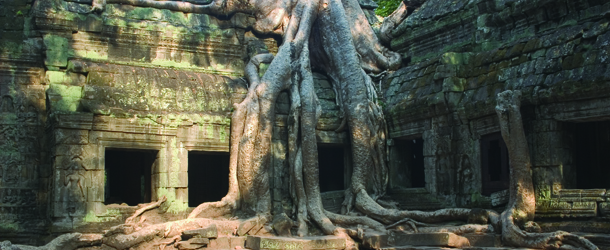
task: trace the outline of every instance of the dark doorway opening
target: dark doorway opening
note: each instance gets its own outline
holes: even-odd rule
[[[229,187],[229,153],[221,152],[190,151],[188,154],[188,181],[189,185],[188,189],[189,203],[189,207],[195,207],[204,202],[219,201],[227,194]]]
[[[423,154],[423,138],[416,138],[414,139],[395,139],[395,144],[392,149],[392,156],[393,162],[391,163],[394,170],[392,170],[394,176],[391,176],[393,184],[392,185],[399,188],[420,188],[425,187],[424,155]]]
[[[409,140],[407,144],[410,150],[410,161],[409,166],[410,170],[411,188],[421,187],[425,187],[425,177],[424,166],[423,143],[423,139],[419,138],[413,140]]]
[[[344,148],[343,146],[325,145],[318,145],[319,178],[321,192],[336,191],[345,189],[345,161]]]
[[[509,165],[508,152],[504,141],[500,132],[491,134],[481,137],[480,144],[481,148],[482,192],[485,195],[489,195],[495,192],[508,189],[509,183]]]
[[[572,147],[574,154],[574,162],[576,173],[576,188],[581,189],[610,188],[610,181],[607,180],[610,176],[610,157],[607,156],[610,154],[610,121],[600,121],[596,122],[576,123],[572,126],[574,138],[573,136],[574,143]]]
[[[105,163],[104,167],[105,171],[105,204],[120,204],[125,203],[132,206],[142,203],[147,203],[151,201],[151,173],[152,167],[157,157],[158,151],[152,150],[113,149],[105,149]]]

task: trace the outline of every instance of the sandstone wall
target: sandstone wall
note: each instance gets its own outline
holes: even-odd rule
[[[578,122],[606,120],[610,117],[610,80],[608,58],[610,33],[608,28],[610,4],[605,1],[591,0],[566,1],[468,0],[449,1],[429,0],[396,28],[393,32],[392,48],[401,54],[406,65],[385,78],[384,85],[386,108],[391,137],[397,140],[404,138],[424,138],[426,191],[435,195],[447,206],[477,206],[490,207],[494,201],[489,197],[481,196],[481,136],[500,131],[494,109],[497,93],[509,89],[523,91],[522,111],[532,159],[538,202],[538,217],[586,217],[597,216],[597,209],[605,206],[605,189],[598,190],[589,195],[582,195],[577,199],[567,199],[565,194],[589,192],[580,190],[570,191],[578,186],[573,179],[576,172],[572,160],[574,149],[569,140],[575,134],[568,127]]]
[[[45,136],[46,107],[45,103],[44,68],[42,61],[42,39],[33,32],[32,18],[28,15],[32,8],[30,0],[21,1],[4,1],[0,10],[0,170],[0,240],[11,238],[19,238],[24,242],[33,244],[37,243],[37,236],[45,231],[48,191],[44,188],[48,185],[50,178],[50,162],[46,160],[48,155],[42,150],[46,145],[44,140]]]
[[[91,13],[90,1],[41,0],[13,0],[0,2],[0,85],[0,240],[8,239],[15,243],[40,244],[46,240],[38,236],[74,231],[85,232],[97,231],[122,222],[136,207],[107,203],[105,192],[105,153],[107,149],[146,150],[156,152],[151,171],[151,201],[166,195],[168,199],[164,208],[168,219],[181,219],[193,209],[188,206],[188,153],[194,151],[228,153],[232,104],[243,100],[248,89],[242,71],[248,59],[248,48],[252,41],[262,41],[272,54],[278,50],[275,38],[258,38],[247,29],[253,20],[252,16],[236,14],[224,19],[207,15],[115,4],[109,4],[102,13]],[[292,212],[289,194],[286,155],[286,118],[289,102],[285,92],[278,101],[271,184],[275,212]],[[317,74],[316,87],[324,110],[318,126],[320,143],[347,144],[345,133],[332,132],[341,122],[333,91],[325,76]],[[229,166],[211,166],[223,169]],[[203,182],[209,177],[201,176]]]

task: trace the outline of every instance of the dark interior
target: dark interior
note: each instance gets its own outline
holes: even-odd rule
[[[581,189],[610,188],[610,181],[608,181],[610,174],[610,121],[600,121],[598,122],[577,123],[573,125],[574,144],[572,147],[574,154],[574,163],[576,171],[577,188]]]
[[[481,162],[482,184],[482,193],[485,195],[489,195],[495,192],[507,189],[509,184],[509,165],[508,152],[504,140],[499,132],[492,134],[481,136],[480,144],[481,148]]]
[[[323,192],[340,190],[344,190],[345,186],[344,181],[345,168],[344,159],[344,148],[341,146],[335,146],[319,145],[318,148],[319,175],[320,187],[320,191]]]
[[[204,202],[219,201],[227,194],[229,186],[229,153],[204,152],[192,151],[188,153],[188,179],[189,187],[188,191],[190,207],[195,207]]]
[[[151,201],[151,173],[152,167],[157,155],[157,151],[151,150],[112,149],[105,149],[105,204],[120,204],[125,203],[132,206],[142,203],[147,203]]]
[[[394,181],[393,186],[403,188],[418,188],[425,187],[424,159],[423,150],[423,139],[419,138],[414,139],[395,139],[394,145],[392,151],[393,157],[395,161],[394,164],[396,164],[394,172],[394,176],[390,176]]]
[[[411,155],[409,162],[410,173],[411,187],[415,188],[418,187],[425,187],[424,159],[423,150],[423,139],[420,138],[416,139],[407,141],[407,144],[410,149]]]

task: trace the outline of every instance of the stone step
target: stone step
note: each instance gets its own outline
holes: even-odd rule
[[[464,237],[469,241],[471,247],[502,247],[501,237],[500,235],[492,234],[467,234],[461,236]],[[387,247],[395,246],[397,245],[390,245],[388,241],[389,238],[387,234],[375,233],[370,233],[365,235],[363,239],[363,244],[367,247],[375,249],[379,249]],[[391,244],[396,244],[395,242]],[[408,245],[413,245],[412,243]]]
[[[379,249],[381,250],[453,250],[457,248],[441,247],[419,246],[400,246],[398,247],[389,247]],[[521,248],[499,247],[464,247],[466,248],[461,248],[459,249],[470,250],[535,250],[537,249],[525,248]]]
[[[331,236],[321,236],[297,238],[282,237],[264,236],[247,236],[246,243],[246,248],[255,250],[289,249],[297,250],[302,249],[336,249],[338,250],[346,248],[346,239],[341,237]]]
[[[215,239],[210,239],[210,241],[206,249],[212,249],[216,250],[225,249],[245,249],[246,247],[246,237],[226,237],[222,236]]]
[[[410,233],[403,231],[394,230],[390,230],[388,238],[388,246],[419,246],[442,247],[450,247],[461,248],[470,246],[469,240],[465,237],[459,236],[453,233]]]

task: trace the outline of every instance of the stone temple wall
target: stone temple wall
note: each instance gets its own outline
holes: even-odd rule
[[[137,207],[109,203],[106,194],[106,149],[155,151],[150,170],[150,201],[166,195],[165,209],[172,218],[183,218],[193,207],[189,207],[188,152],[228,153],[232,105],[245,97],[247,84],[243,79],[243,69],[248,59],[248,45],[261,40],[273,54],[277,51],[277,41],[272,38],[259,38],[246,28],[253,22],[253,17],[239,13],[222,19],[207,15],[111,4],[100,14],[89,13],[91,0],[0,0],[0,240],[37,245],[45,241],[41,236],[51,236],[66,232],[90,232],[121,223]],[[506,200],[506,192],[483,193],[482,142],[499,130],[494,110],[496,94],[505,89],[523,90],[523,114],[532,157],[540,217],[565,217],[588,218],[608,215],[609,205],[605,187],[594,189],[581,187],[578,138],[588,136],[599,137],[599,148],[606,149],[604,121],[610,118],[610,91],[608,61],[610,34],[608,27],[610,4],[600,0],[528,0],[429,0],[395,29],[391,48],[403,55],[404,67],[386,76],[382,84],[390,135],[390,197],[399,202],[400,208],[429,210],[445,207],[501,207]],[[273,198],[273,211],[291,214],[286,155],[286,119],[289,108],[288,96],[283,92],[277,102],[270,184]],[[349,160],[348,134],[334,132],[342,123],[330,82],[325,76],[316,73],[314,81],[323,111],[317,127],[318,143],[344,148]],[[407,169],[414,163],[397,157],[404,154],[401,148],[423,152],[420,176]],[[338,211],[343,198],[341,190],[323,194],[323,203],[329,210]],[[598,134],[582,134],[592,122]],[[349,179],[349,164],[345,164],[344,179]],[[406,174],[424,179],[411,181]]]
[[[108,200],[106,154],[107,149],[146,150],[155,154],[150,172],[150,201],[167,196],[164,209],[169,217],[176,219],[184,218],[193,208],[189,206],[188,152],[221,153],[228,156],[232,105],[242,101],[247,91],[243,70],[248,60],[248,48],[254,40],[264,43],[272,54],[277,52],[277,41],[273,38],[258,38],[246,28],[253,20],[252,16],[238,14],[222,19],[207,15],[115,4],[108,4],[103,14],[90,13],[90,1],[43,0],[0,1],[0,114],[0,240],[36,245],[46,241],[41,236],[60,234],[66,232],[92,232],[121,223],[138,207],[114,204]],[[274,153],[271,183],[275,212],[292,213],[289,194],[286,155],[286,119],[289,107],[288,96],[284,93],[279,97],[273,149]],[[347,145],[346,134],[333,132],[341,124],[333,90],[324,75],[316,75],[316,87],[323,111],[318,127],[318,138],[321,143]],[[205,167],[229,168],[221,165]],[[207,176],[201,176],[201,181],[206,181]]]
[[[475,0],[463,0],[453,1],[429,0],[398,26],[393,32],[392,49],[400,53],[406,66],[386,76],[384,84],[386,111],[391,136],[394,142],[422,137],[425,174],[425,191],[435,196],[446,206],[478,206],[485,207],[500,206],[506,194],[482,195],[484,182],[482,142],[489,135],[500,131],[495,110],[496,94],[504,90],[519,90],[523,92],[522,111],[533,167],[533,174],[537,195],[537,218],[543,218],[607,216],[607,203],[606,186],[583,190],[584,180],[577,181],[577,175],[585,176],[588,165],[577,162],[579,145],[573,142],[582,132],[582,124],[602,123],[610,118],[610,82],[608,54],[610,50],[610,33],[609,24],[610,2],[594,0],[559,1]],[[605,171],[591,169],[606,178],[610,177]],[[607,132],[601,131],[597,137],[605,138]]]

